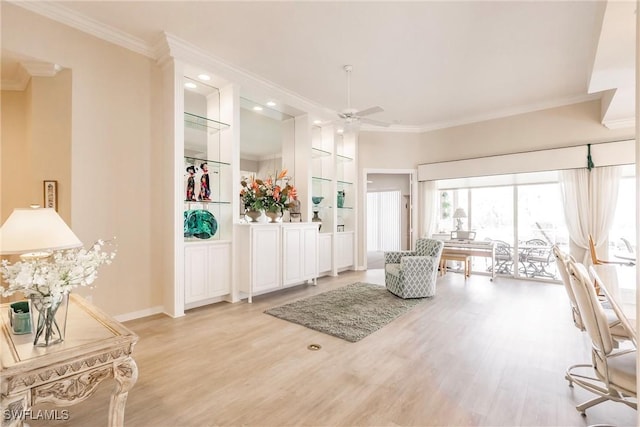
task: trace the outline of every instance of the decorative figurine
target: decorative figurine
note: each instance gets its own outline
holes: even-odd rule
[[[195,190],[195,175],[196,171],[194,166],[192,165],[185,168],[189,175],[187,179],[186,196],[186,201],[196,201]]]
[[[206,201],[211,201],[210,196],[211,192],[210,187],[210,183],[208,171],[208,167],[207,163],[202,163],[200,166],[202,170],[202,174],[200,178],[200,192],[197,200]]]

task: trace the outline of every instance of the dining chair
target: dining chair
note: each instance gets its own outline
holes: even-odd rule
[[[519,260],[523,267],[523,271],[527,277],[544,277],[555,278],[555,274],[547,270],[554,259],[551,248],[547,242],[541,239],[530,239],[525,242],[525,247],[521,252],[520,250]]]
[[[614,345],[607,319],[585,266],[570,260],[568,266],[571,284],[585,329],[592,343],[592,365],[575,365],[567,369],[565,377],[568,381],[571,388],[576,384],[584,389],[598,396],[575,407],[584,417],[586,409],[608,400],[622,403],[637,410],[636,391],[636,348],[616,351]]]
[[[497,274],[513,274],[513,257],[512,246],[505,242],[500,240],[492,240],[495,244],[495,261],[494,265],[489,267],[488,271],[492,271],[493,268]]]
[[[572,287],[569,271],[569,262],[576,262],[572,256],[562,251],[557,245],[552,245],[552,251],[557,262],[558,271],[560,275],[566,292],[569,299],[572,317],[575,326],[581,331],[585,331],[585,327],[577,303]],[[614,346],[619,342],[629,340],[632,338],[627,329],[622,324],[615,312],[610,308],[603,308],[612,337],[615,341]]]
[[[597,254],[595,242],[591,234],[589,234],[588,239],[589,243],[589,247],[591,258],[591,260],[594,265],[605,264],[610,264],[631,265],[635,265],[634,261],[620,261],[604,260],[599,258]]]

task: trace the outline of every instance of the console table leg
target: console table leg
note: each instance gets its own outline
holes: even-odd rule
[[[30,390],[28,390],[17,394],[9,396],[2,395],[0,406],[2,413],[2,420],[1,425],[4,427],[22,427],[28,411],[31,407]]]
[[[108,423],[109,427],[122,427],[124,424],[124,416],[126,401],[129,391],[133,386],[137,380],[138,374],[137,366],[135,362],[132,358],[128,358],[114,362],[114,377],[116,381],[116,385],[111,397],[109,412]]]

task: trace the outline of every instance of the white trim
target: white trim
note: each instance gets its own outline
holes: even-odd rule
[[[41,61],[21,61],[20,64],[28,74],[34,77],[53,77],[63,68],[59,65]]]
[[[120,322],[125,322],[131,320],[142,318],[161,313],[164,313],[164,307],[160,306],[153,307],[137,311],[118,315],[114,316],[115,319]]]
[[[411,203],[411,218],[412,224],[408,225],[412,227],[410,247],[413,250],[416,237],[416,229],[418,210],[416,205],[418,198],[418,179],[417,181],[418,171],[415,169],[392,169],[364,168],[362,171],[362,191],[360,196],[362,203],[362,209],[360,209],[360,218],[362,226],[362,231],[361,236],[356,244],[362,248],[364,254],[362,258],[364,263],[355,266],[355,270],[367,270],[367,229],[367,195],[368,189],[367,178],[368,174],[401,174],[410,175],[411,179],[410,183]]]
[[[52,1],[29,1],[7,0],[9,2],[23,8],[137,53],[156,60],[159,65],[170,56],[179,56],[186,61],[213,67],[212,70],[224,75],[232,81],[239,77],[243,86],[249,85],[260,91],[275,91],[282,95],[282,102],[312,113],[325,120],[331,121],[335,119],[337,112],[252,73],[228,63],[210,53],[174,36],[165,33],[159,43],[150,44],[139,38]],[[389,127],[362,126],[360,131],[377,132],[391,132],[420,133],[522,114],[530,112],[585,102],[601,98],[601,93],[562,98],[547,102],[533,104],[450,120],[414,126],[406,125],[393,125]],[[603,124],[611,129],[632,127],[633,123],[626,120],[618,125],[615,120]]]
[[[635,120],[634,116],[629,118],[618,119],[610,120],[603,120],[601,123],[609,129],[620,129],[631,128],[635,126]]]
[[[94,36],[101,39],[125,48],[150,58],[154,58],[154,52],[145,41],[116,28],[103,23],[52,1],[26,1],[6,0],[9,2],[20,7]]]
[[[600,99],[600,94],[587,94],[573,97],[567,97],[545,102],[526,105],[501,110],[497,110],[473,116],[462,117],[458,119],[422,125],[421,127],[422,132],[454,127],[474,123],[513,116],[532,112],[576,104]]]

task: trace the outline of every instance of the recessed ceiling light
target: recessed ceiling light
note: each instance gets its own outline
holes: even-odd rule
[[[268,101],[267,104],[267,106],[273,107],[276,106],[276,103],[272,101]]]
[[[186,88],[193,89],[197,88],[197,85],[195,83],[191,82],[186,82],[184,85]]]
[[[262,111],[263,109],[263,107],[259,106],[255,106],[254,105],[253,110],[258,111]]]
[[[209,75],[205,74],[199,74],[198,77],[200,80],[207,81],[211,80],[211,77]]]
[[[337,129],[337,133],[339,134],[343,134],[344,132],[344,130],[342,129]]]
[[[322,121],[320,120],[314,120],[313,123],[314,124],[318,125],[322,123]]]

